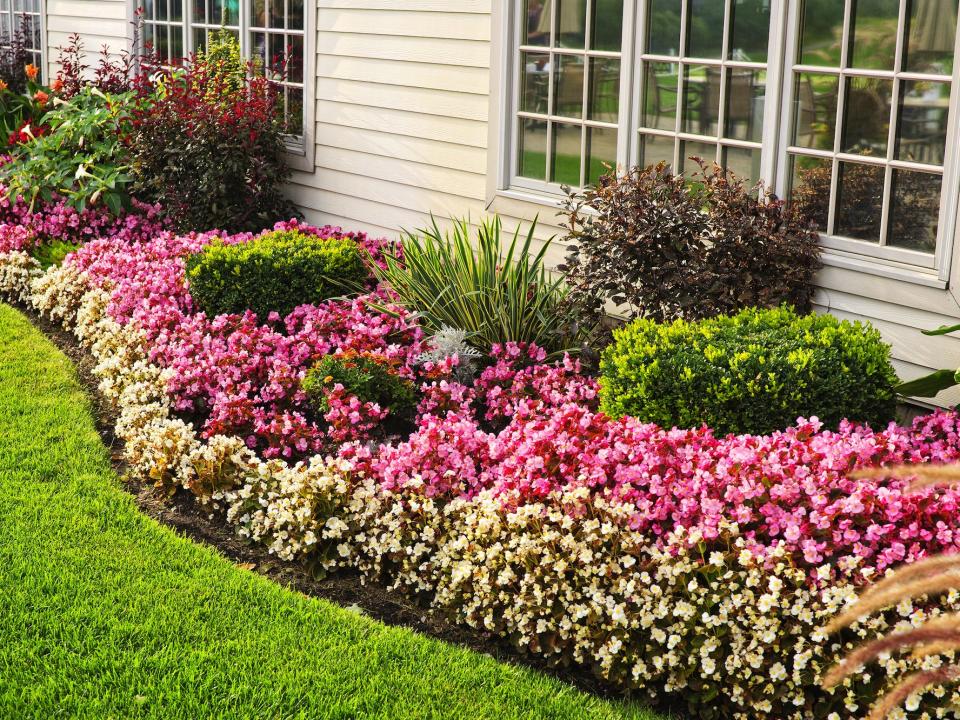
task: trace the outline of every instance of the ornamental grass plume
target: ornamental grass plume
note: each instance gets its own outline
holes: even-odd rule
[[[960,650],[960,613],[950,613],[926,621],[916,627],[892,632],[858,646],[825,674],[821,681],[824,689],[831,689],[858,672],[861,667],[883,655],[910,650],[912,659],[918,660],[938,655],[950,654],[951,662],[907,675],[880,697],[867,716],[867,720],[883,720],[889,717],[912,695],[932,686],[946,684],[960,680],[960,664],[952,662],[953,654]],[[960,589],[960,555],[938,555],[904,566],[866,589],[856,602],[832,620],[824,630],[830,634],[840,631],[878,611],[923,597],[929,597]],[[930,488],[960,485],[960,464],[938,466],[918,465],[903,465],[891,468],[864,469],[850,474],[853,478],[912,477],[913,481],[907,490],[911,493]]]

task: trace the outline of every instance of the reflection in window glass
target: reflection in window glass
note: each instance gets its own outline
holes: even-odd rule
[[[745,181],[745,186],[752,187],[760,178],[760,161],[761,151],[757,149],[733,147],[725,147],[723,165],[726,169]]]
[[[642,135],[641,141],[640,165],[645,166],[656,165],[662,162],[669,166],[673,166],[674,142],[673,138],[651,135]]]
[[[946,134],[950,97],[950,84],[941,82],[902,80],[900,88],[901,96],[898,110],[896,159],[935,165],[943,165],[946,147]]]
[[[581,126],[577,125],[559,123],[554,125],[553,134],[551,181],[568,186],[579,186],[581,182],[580,174],[582,130]]]
[[[788,197],[799,212],[812,220],[819,231],[823,233],[827,233],[829,214],[832,172],[832,160],[828,159],[795,155],[790,158],[789,186]]]
[[[839,167],[835,234],[850,238],[874,242],[879,242],[883,205],[884,179],[884,166],[842,162]]]
[[[641,123],[642,127],[675,131],[676,122],[678,87],[678,63],[660,63],[650,62],[645,65],[644,94],[644,107]]]
[[[893,70],[895,58],[899,17],[900,0],[856,0],[853,4],[854,12],[851,18],[851,31],[852,39],[849,65],[853,68],[866,69]]]
[[[618,134],[615,130],[599,128],[587,128],[587,151],[588,165],[586,181],[588,185],[595,184],[600,176],[616,170]]]
[[[527,112],[543,114],[548,113],[549,87],[549,54],[535,53],[521,53],[521,80],[520,109]]]
[[[590,47],[595,50],[617,52],[621,51],[623,35],[623,0],[595,0],[592,4],[591,40]]]
[[[841,59],[844,13],[844,2],[837,0],[804,0],[801,14],[800,41],[800,53],[799,60],[800,64],[839,68]]]
[[[816,73],[797,73],[795,77],[794,106],[793,145],[805,148],[828,150],[833,150],[836,122],[836,112],[839,95],[839,76]]]
[[[647,42],[647,52],[656,55],[678,56],[680,47],[682,0],[649,0]]]
[[[550,11],[545,5],[546,0],[526,0],[525,9],[526,22],[524,28],[522,44],[542,46],[549,45],[551,29],[550,24]]]
[[[953,75],[954,49],[957,27],[958,0],[915,0],[908,4],[909,10],[905,47],[904,69],[910,72],[918,72],[943,75]]]
[[[573,55],[556,55],[556,61],[553,114],[571,118],[581,118],[583,113],[584,65],[585,60],[583,56]]]
[[[546,180],[546,171],[547,123],[533,120],[520,119],[519,147],[519,174],[525,177],[542,180]]]
[[[716,145],[694,141],[683,141],[680,146],[680,161],[682,164],[683,172],[688,175],[699,171],[700,167],[697,161],[698,159],[709,165],[713,164],[716,160],[716,154],[717,150]]]
[[[590,62],[590,76],[589,81],[590,89],[588,119],[616,123],[619,117],[620,67],[619,60],[607,58],[593,58]]]
[[[551,3],[555,1],[557,5],[556,14],[556,22],[555,45],[558,47],[576,49],[585,49],[585,39],[587,0],[544,0],[544,12],[551,12]]]
[[[727,71],[726,94],[725,137],[759,142],[762,137],[766,76],[765,71],[734,68]]]
[[[885,156],[888,142],[891,107],[892,81],[873,78],[856,77],[847,79],[843,133],[840,149],[845,152],[879,156]]]
[[[689,66],[685,68],[682,130],[689,133],[716,136],[718,131],[720,106],[720,70],[712,66]]]
[[[929,253],[935,252],[938,227],[942,177],[934,174],[899,170],[894,170],[888,245]]]
[[[732,5],[732,14],[731,43],[728,57],[732,60],[747,62],[767,62],[768,40],[770,24],[770,0],[739,0]]]
[[[689,0],[688,11],[688,47],[686,53],[688,57],[718,59],[723,56],[723,35],[722,31],[726,9],[725,3],[714,0]]]

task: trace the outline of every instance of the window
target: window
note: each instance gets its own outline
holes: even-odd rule
[[[42,31],[42,11],[41,0],[0,0],[0,45],[7,47],[18,32],[22,34],[24,45],[31,59],[31,63],[44,71]]]
[[[593,182],[604,166],[665,163],[686,173],[696,166],[691,157],[714,161],[752,182],[761,180],[803,207],[819,225],[826,246],[836,253],[869,257],[870,262],[905,266],[912,271],[935,272],[943,279],[955,222],[960,166],[949,134],[957,124],[954,64],[959,0],[636,0],[516,0],[510,70],[513,90],[509,113],[511,129],[507,186],[557,195],[563,185],[582,186]]]
[[[291,137],[303,144],[306,109],[303,99],[305,86],[305,8],[303,0],[141,0],[144,17],[143,42],[153,48],[163,61],[172,64],[180,62],[182,58],[206,48],[212,32],[223,29],[238,37],[245,56],[258,58],[281,93],[288,131]]]

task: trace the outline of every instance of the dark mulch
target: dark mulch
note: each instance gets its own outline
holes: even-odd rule
[[[442,614],[419,604],[408,596],[377,584],[363,584],[356,573],[341,572],[318,577],[303,563],[280,561],[262,548],[237,537],[221,517],[212,516],[201,508],[190,493],[182,489],[170,498],[158,494],[152,484],[127,476],[122,463],[122,442],[114,434],[115,414],[98,390],[92,371],[95,363],[72,335],[43,318],[26,306],[15,304],[75,365],[80,380],[89,395],[97,429],[110,453],[112,461],[127,490],[135,499],[142,512],[191,539],[208,545],[233,562],[303,594],[324,599],[344,607],[359,611],[387,625],[406,627],[423,634],[491,656],[503,662],[527,666],[559,678],[585,691],[607,698],[625,698],[622,694],[601,683],[584,668],[560,668],[548,665],[538,658],[522,653],[500,637],[448,621]]]

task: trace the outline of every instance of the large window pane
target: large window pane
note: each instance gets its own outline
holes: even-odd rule
[[[883,166],[843,162],[839,166],[838,190],[835,234],[846,237],[874,242],[879,242],[883,206],[884,178],[885,172]]]
[[[911,72],[920,72],[933,74],[952,75],[954,59],[954,46],[957,27],[958,0],[912,0],[909,4],[908,26],[904,51],[904,69]]]
[[[647,52],[651,54],[675,56],[679,55],[681,35],[681,12],[682,0],[649,0],[647,40]]]
[[[933,253],[936,248],[941,191],[941,179],[939,175],[901,170],[894,170],[891,204],[888,244],[926,253]]]
[[[641,138],[641,144],[640,165],[644,167],[658,164],[662,162],[669,166],[673,166],[674,146],[674,142],[673,138],[651,135],[643,135]]]
[[[723,53],[723,35],[725,3],[719,0],[688,0],[688,43],[687,56],[695,58],[721,58]]]
[[[725,147],[723,154],[723,168],[745,181],[746,187],[752,187],[759,179],[761,150],[756,149],[733,147]]]
[[[551,177],[553,182],[576,187],[580,186],[581,180],[582,129],[581,125],[563,124],[554,124],[553,139]]]
[[[594,58],[590,60],[589,95],[589,106],[587,115],[589,119],[604,122],[617,123],[619,116],[620,72],[620,60],[605,58]]]
[[[732,4],[732,14],[731,42],[728,57],[734,60],[752,62],[766,62],[768,55],[768,47],[770,20],[770,0],[739,0]]]
[[[839,92],[839,76],[816,73],[797,73],[794,91],[794,127],[792,144],[807,148],[827,150],[833,150],[837,107]]]
[[[799,63],[804,64],[840,68],[842,41],[844,19],[844,2],[840,0],[803,0],[801,17]]]
[[[699,160],[711,167],[716,160],[717,149],[715,145],[711,144],[693,141],[683,141],[680,146],[680,160],[685,174],[689,175],[700,170]]]
[[[719,125],[720,99],[720,70],[712,66],[691,66],[684,69],[684,94],[682,128],[684,132],[706,135],[717,135]]]
[[[582,118],[583,112],[584,77],[584,57],[579,55],[555,55],[556,64],[553,114],[573,118]]]
[[[616,130],[597,128],[587,128],[587,156],[588,160],[586,184],[591,185],[596,183],[600,176],[616,170],[617,146],[618,139]]]
[[[521,111],[543,114],[548,113],[549,85],[549,55],[538,53],[521,53],[521,73],[520,107]]]
[[[846,96],[843,133],[840,149],[845,152],[879,156],[886,156],[889,134],[889,122],[891,110],[892,81],[872,78],[848,78],[846,82]]]
[[[524,7],[526,20],[524,27],[522,42],[526,45],[550,45],[550,8],[545,4],[547,0],[527,0]]]
[[[736,68],[728,71],[726,87],[725,137],[759,142],[762,137],[764,111],[766,72],[757,70]]]
[[[545,5],[548,10],[552,1],[557,2],[556,19],[556,34],[555,38],[557,47],[583,49],[585,45],[585,35],[587,0],[545,0]]]
[[[623,0],[592,0],[592,26],[590,48],[597,50],[618,52],[621,50],[623,33]]]
[[[898,32],[899,10],[900,0],[854,0],[854,12],[851,18],[851,33],[852,37],[849,66],[855,68],[889,70],[894,70],[895,56]]]
[[[676,121],[678,89],[678,63],[646,63],[645,68],[644,89],[644,105],[641,123],[643,127],[675,131]]]
[[[528,120],[520,118],[518,171],[520,176],[533,179],[546,180],[546,174],[547,123],[543,121]]]
[[[946,132],[950,98],[950,84],[926,81],[905,81],[901,81],[901,96],[898,111],[897,142],[895,157],[899,159],[937,165],[943,165],[946,146]]]
[[[797,210],[812,221],[820,232],[826,233],[828,225],[833,160],[806,156],[791,156],[790,164],[788,197]]]

